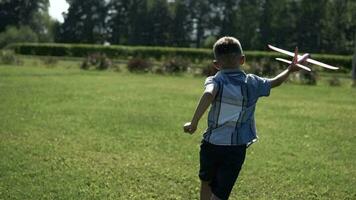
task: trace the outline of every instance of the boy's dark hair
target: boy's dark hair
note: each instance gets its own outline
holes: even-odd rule
[[[240,42],[236,38],[232,37],[222,37],[215,43],[213,48],[214,54],[216,59],[222,56],[229,55],[235,55],[239,56],[243,55],[243,51]]]

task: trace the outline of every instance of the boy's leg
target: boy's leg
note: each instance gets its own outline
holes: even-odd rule
[[[200,164],[199,177],[201,181],[200,199],[203,200],[211,200],[212,193],[211,190],[211,184],[212,180],[214,180],[216,172],[217,165],[216,160],[216,153],[214,147],[210,144],[204,141],[202,141],[202,143],[200,147]]]
[[[201,181],[201,187],[200,196],[200,200],[211,200],[212,195],[211,188],[209,184],[211,183],[207,181]]]
[[[214,197],[212,199],[216,199],[227,200],[229,197],[235,183],[237,179],[245,159],[246,150],[246,146],[237,146],[233,147],[227,147],[222,150],[223,160],[221,164],[217,169],[217,171],[214,180],[211,185],[211,189]]]

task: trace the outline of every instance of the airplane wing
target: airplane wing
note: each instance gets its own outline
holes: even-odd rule
[[[306,61],[313,64],[329,69],[336,70],[340,68],[336,67],[320,62],[313,59],[308,58]],[[294,57],[294,53],[278,48],[271,45],[268,45],[269,48],[275,51],[285,54],[289,56]],[[298,59],[300,57],[302,57],[298,55]]]
[[[311,59],[307,59],[306,61],[313,64],[318,65],[322,67],[334,70],[338,70],[340,68],[332,66],[318,61]]]
[[[290,64],[292,63],[293,62],[285,59],[280,58],[276,58],[276,60],[289,64]],[[311,71],[311,69],[303,65],[299,64],[297,64],[297,66],[307,71]]]

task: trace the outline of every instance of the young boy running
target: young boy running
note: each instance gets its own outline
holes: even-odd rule
[[[239,68],[245,63],[245,57],[240,43],[236,38],[230,37],[223,37],[215,43],[213,49],[215,57],[214,64],[220,71],[214,76],[208,77],[205,82],[205,90],[196,109],[192,120],[184,125],[184,131],[188,133],[193,134],[196,130],[200,119],[209,106],[211,105],[208,117],[208,127],[204,134],[200,149],[200,164],[199,177],[201,180],[201,200],[219,199],[223,200],[228,199],[244,162],[247,147],[257,140],[254,113],[257,101],[261,96],[269,96],[271,88],[281,85],[288,77],[290,73],[300,70],[295,64],[304,62],[307,56],[303,56],[302,59],[298,60],[298,48],[295,49],[295,56],[291,65],[282,73],[272,79],[262,78],[252,74],[247,74]]]

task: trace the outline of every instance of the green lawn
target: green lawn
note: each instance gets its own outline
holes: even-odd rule
[[[201,139],[201,134],[205,127],[205,119],[201,122],[197,134],[192,136],[182,133],[182,126],[191,116],[202,89],[203,79],[189,76],[165,76],[107,72],[82,71],[75,69],[52,68],[24,66],[20,67],[0,66],[0,199],[182,199],[186,200],[198,199],[199,181],[197,176],[199,144]],[[272,91],[271,97],[260,100],[256,115],[260,141],[249,148],[247,158],[239,180],[233,191],[231,199],[356,199],[356,90],[345,85],[341,87],[316,86],[286,85]]]

